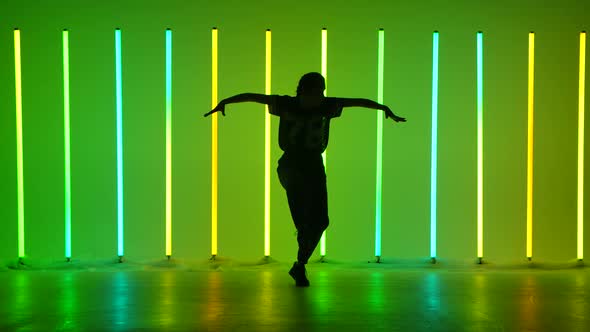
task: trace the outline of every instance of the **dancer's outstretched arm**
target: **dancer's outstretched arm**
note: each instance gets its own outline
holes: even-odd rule
[[[406,122],[405,118],[395,115],[388,106],[380,104],[374,101],[369,99],[359,98],[334,98],[337,99],[337,103],[343,107],[361,107],[373,109],[384,110],[386,118],[391,118],[397,122]]]
[[[225,105],[232,103],[249,102],[255,102],[268,105],[270,102],[270,95],[251,93],[243,93],[225,99],[220,102],[213,110],[204,114],[205,117],[216,112],[221,112],[224,117],[225,115]]]

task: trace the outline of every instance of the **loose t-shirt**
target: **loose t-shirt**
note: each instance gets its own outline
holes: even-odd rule
[[[279,133],[279,145],[282,150],[286,152],[301,154],[321,154],[326,148],[328,144],[330,119],[341,116],[342,110],[342,106],[338,104],[337,99],[333,98],[325,97],[317,107],[305,109],[299,105],[299,101],[297,97],[272,95],[269,110],[270,114],[280,116]]]

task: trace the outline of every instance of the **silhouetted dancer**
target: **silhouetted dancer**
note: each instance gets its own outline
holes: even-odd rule
[[[328,212],[326,178],[322,155],[328,144],[330,119],[341,116],[343,107],[362,107],[384,111],[386,118],[391,118],[397,122],[403,122],[407,120],[396,115],[386,106],[367,99],[324,97],[325,81],[321,74],[313,72],[302,76],[298,84],[297,97],[249,93],[239,94],[223,100],[211,111],[203,115],[206,116],[219,111],[225,116],[225,106],[230,103],[253,102],[269,105],[269,113],[280,117],[279,134],[279,144],[284,153],[278,162],[277,170],[280,182],[286,191],[290,210],[297,231],[298,251],[297,260],[289,272],[298,286],[309,286],[305,267],[329,223]]]

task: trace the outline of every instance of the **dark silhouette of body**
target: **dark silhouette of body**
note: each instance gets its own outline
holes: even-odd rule
[[[298,85],[296,97],[247,93],[239,94],[223,100],[211,111],[204,116],[220,111],[225,117],[225,106],[230,103],[255,102],[268,105],[270,114],[280,116],[279,135],[279,144],[284,153],[279,161],[277,170],[280,182],[286,191],[291,214],[297,231],[298,251],[297,259],[289,273],[295,280],[297,286],[309,286],[305,267],[329,223],[328,212],[326,178],[322,155],[328,144],[330,119],[340,116],[343,107],[362,107],[383,110],[386,118],[391,118],[397,122],[403,122],[407,120],[396,115],[386,106],[368,99],[324,97],[325,81],[321,74],[313,72],[302,76]]]

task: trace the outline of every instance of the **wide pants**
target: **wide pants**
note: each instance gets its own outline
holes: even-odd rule
[[[277,170],[280,182],[286,192],[291,215],[297,231],[297,239],[299,248],[297,258],[299,263],[306,264],[314,251],[329,223],[327,198],[326,176],[321,154],[306,155],[302,156],[285,153],[279,161]]]

